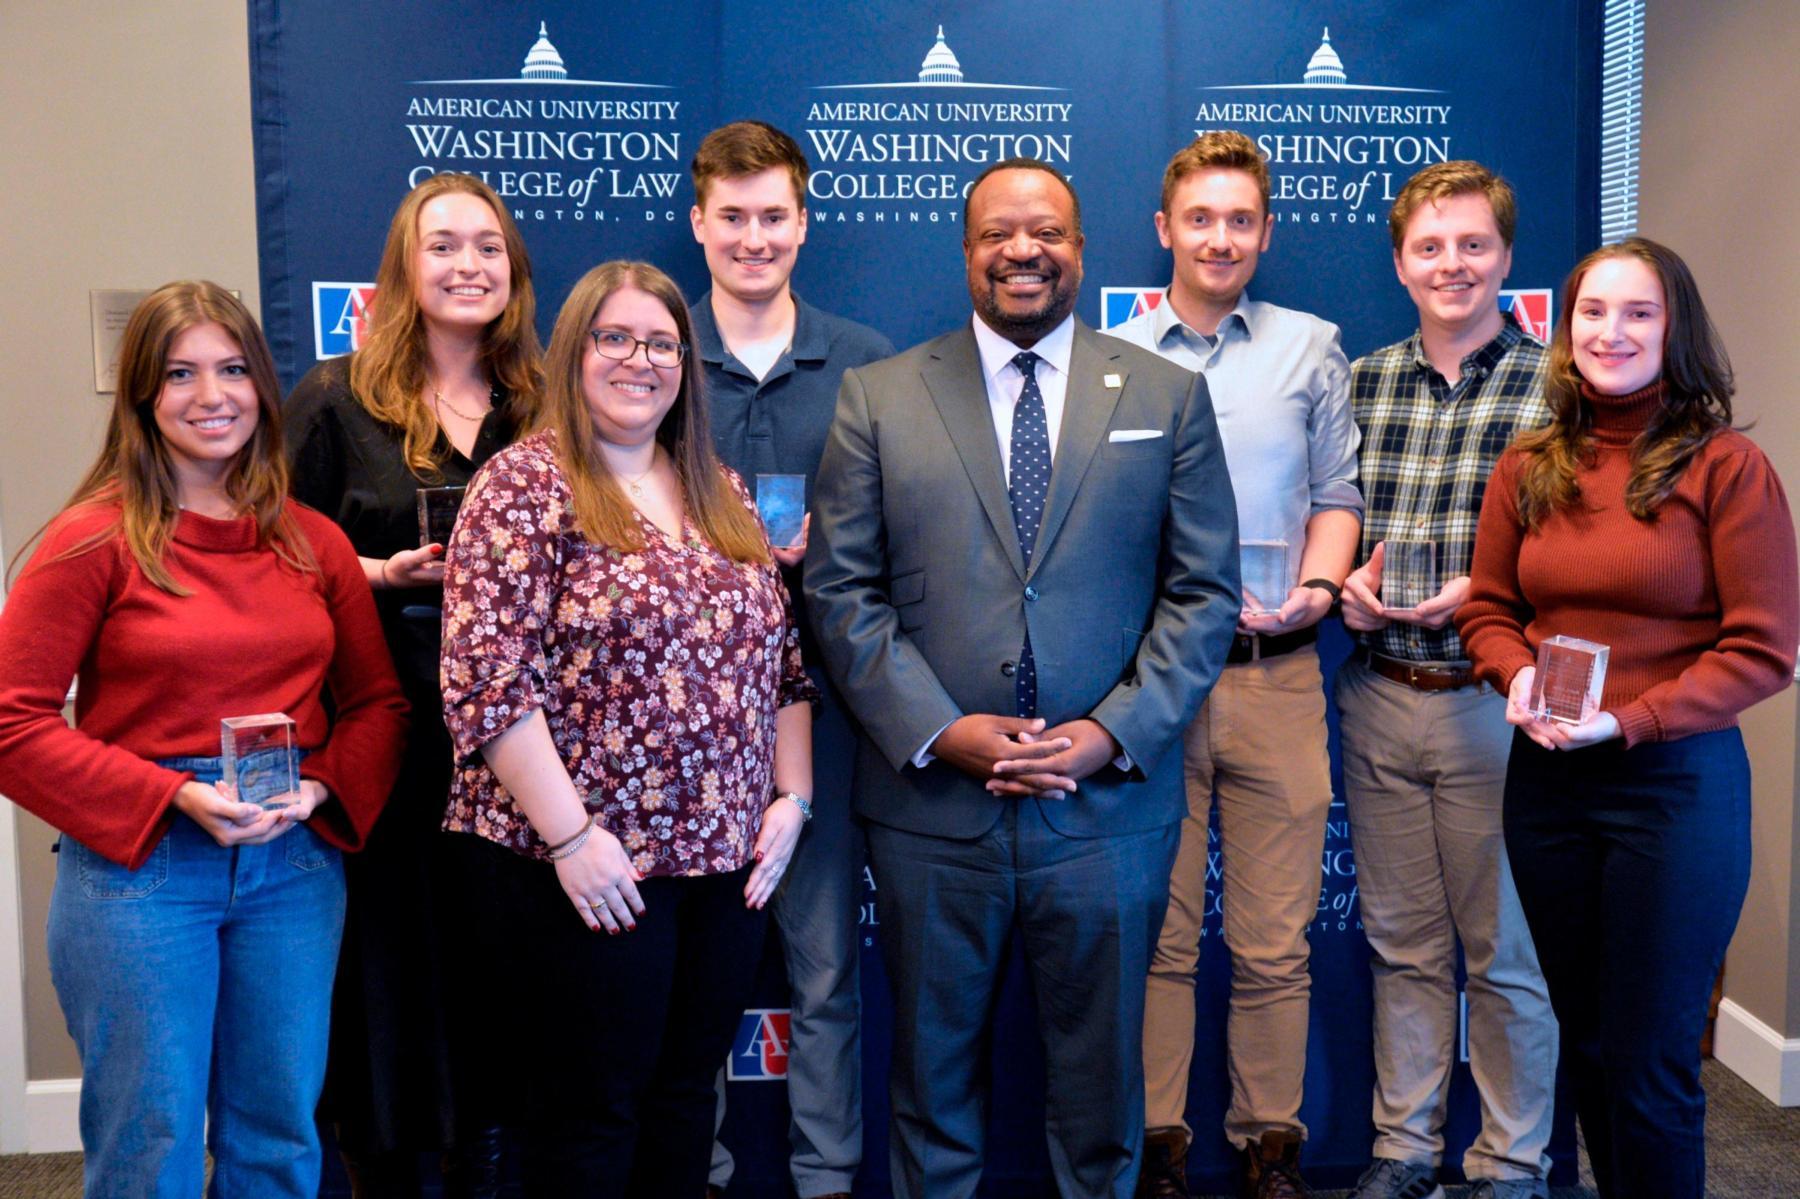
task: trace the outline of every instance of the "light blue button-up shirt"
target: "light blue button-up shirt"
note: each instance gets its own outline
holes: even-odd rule
[[[1206,377],[1237,502],[1241,539],[1287,541],[1290,585],[1297,585],[1308,520],[1317,512],[1339,509],[1362,513],[1363,501],[1357,485],[1359,434],[1348,400],[1348,363],[1341,349],[1339,327],[1316,316],[1240,296],[1237,306],[1221,320],[1216,337],[1206,337],[1181,322],[1165,292],[1158,306],[1106,332],[1202,374]]]

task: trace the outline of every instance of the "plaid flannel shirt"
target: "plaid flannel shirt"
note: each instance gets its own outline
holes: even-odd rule
[[[1359,358],[1351,366],[1350,395],[1354,417],[1361,430],[1360,475],[1365,504],[1360,561],[1366,561],[1377,542],[1389,539],[1435,541],[1438,585],[1470,572],[1474,540],[1486,484],[1501,454],[1517,435],[1549,421],[1544,395],[1546,350],[1509,319],[1494,338],[1462,359],[1460,380],[1452,387],[1425,358],[1419,334]],[[1467,657],[1453,625],[1437,631],[1397,621],[1379,632],[1359,634],[1360,642],[1383,655],[1416,662],[1462,662]]]

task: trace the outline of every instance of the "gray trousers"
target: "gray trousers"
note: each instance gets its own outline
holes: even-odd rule
[[[1178,826],[1107,837],[1070,839],[1047,824],[1039,801],[1027,799],[1007,809],[987,832],[969,841],[930,837],[871,823],[867,837],[876,880],[881,946],[895,1003],[889,1147],[894,1199],[970,1199],[983,1171],[993,1013],[1011,942],[1021,940],[1046,1058],[1046,1134],[1056,1193],[1063,1199],[1129,1199],[1135,1189],[1143,1131],[1141,1044],[1145,974],[1165,909]]]
[[[1455,978],[1457,942],[1461,942],[1466,966],[1469,1062],[1481,1097],[1482,1128],[1462,1162],[1468,1178],[1539,1178],[1548,1172],[1558,1033],[1547,990],[1508,866],[1502,828],[1502,800],[1512,729],[1504,720],[1504,699],[1483,685],[1427,694],[1383,677],[1352,660],[1340,670],[1337,685],[1344,777],[1364,930],[1373,951],[1376,1157],[1441,1163],[1448,1088],[1455,1057],[1458,1012]]]
[[[785,878],[770,906],[782,940],[791,994],[790,1044],[787,1085],[790,1108],[791,1176],[800,1199],[849,1191],[862,1157],[860,949],[858,921],[863,895],[863,835],[851,818],[851,771],[856,741],[840,700],[820,671],[809,671],[824,697],[814,714],[814,818],[805,826]],[[735,1168],[731,1152],[715,1137],[708,1182],[724,1190]],[[726,1101],[723,1069],[719,1077],[718,1121],[723,1122]]]

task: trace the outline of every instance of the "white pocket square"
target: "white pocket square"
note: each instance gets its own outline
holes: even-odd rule
[[[1110,431],[1108,437],[1109,443],[1120,443],[1147,440],[1158,438],[1164,434],[1160,429],[1116,429]]]

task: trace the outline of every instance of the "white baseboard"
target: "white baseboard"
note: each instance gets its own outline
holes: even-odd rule
[[[1785,1107],[1800,1107],[1800,1038],[1785,1038],[1754,1015],[1727,997],[1721,1001],[1714,1032],[1714,1057],[1774,1103]]]
[[[25,1107],[27,1144],[26,1151],[32,1153],[80,1152],[79,1117],[80,1078],[31,1081],[26,1083]]]

